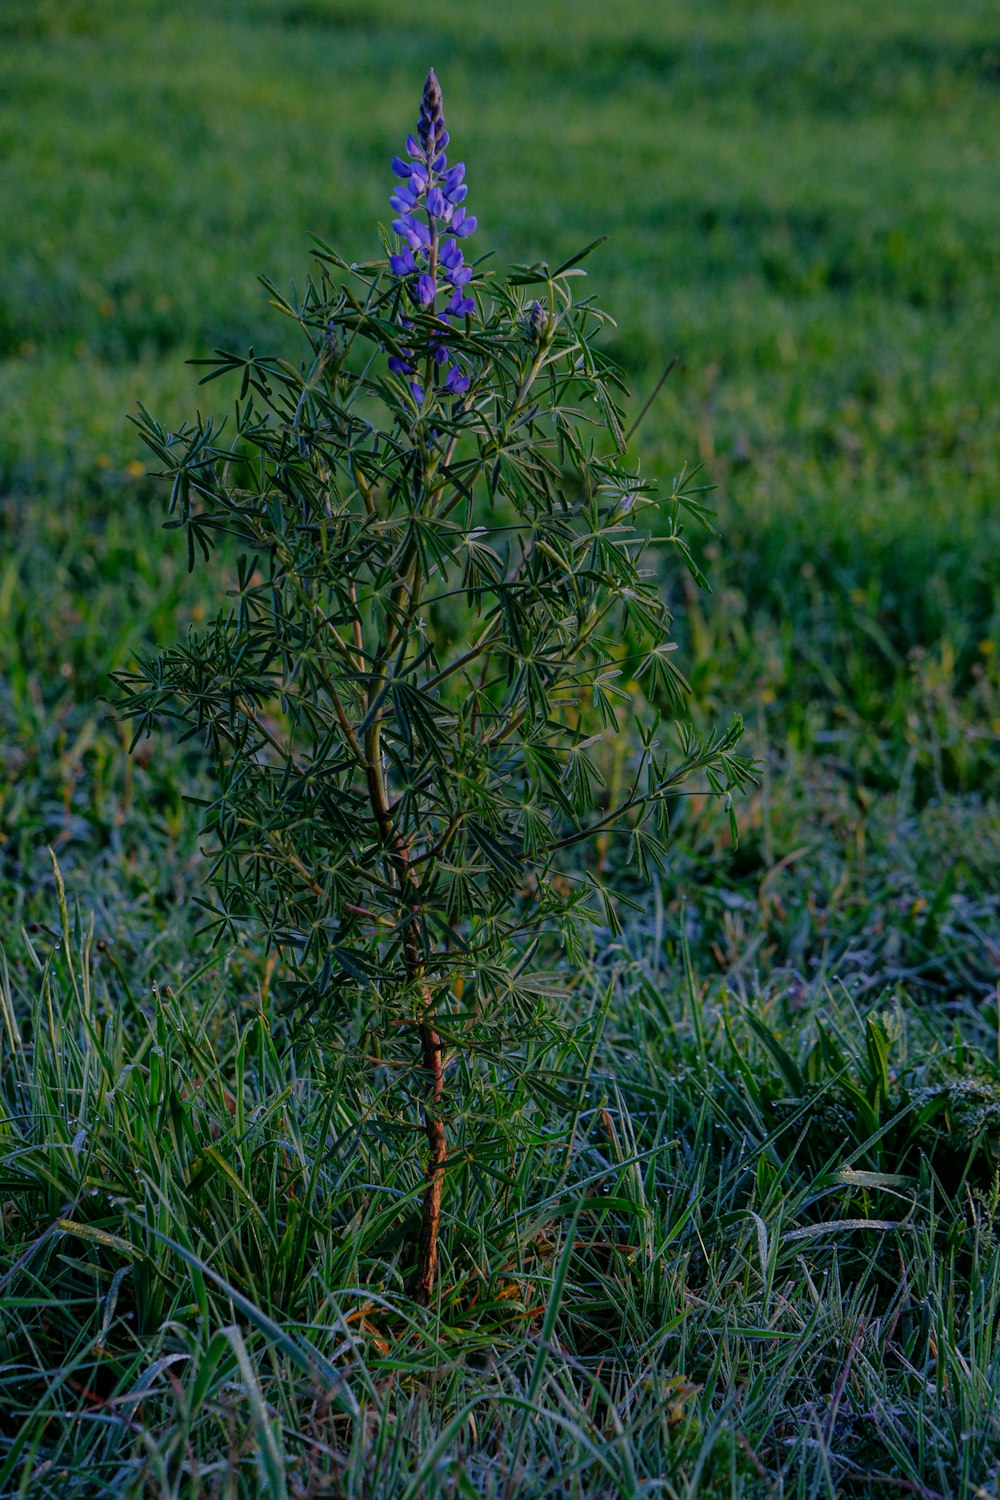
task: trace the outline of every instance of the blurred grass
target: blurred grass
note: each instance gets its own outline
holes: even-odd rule
[[[4,0],[0,15],[0,628],[0,892],[5,918],[0,1279],[0,1494],[359,1495],[504,1493],[627,1494],[667,1471],[674,1494],[997,1493],[996,1057],[1000,819],[997,812],[1000,276],[1000,39],[993,0],[808,6],[747,0],[403,6],[396,0]],[[208,989],[191,897],[201,888],[195,817],[183,798],[202,787],[198,754],[157,738],[132,760],[100,694],[139,641],[169,642],[214,601],[189,576],[126,414],[139,398],[168,423],[218,399],[182,362],[219,344],[296,354],[254,276],[303,284],[311,230],[358,260],[376,253],[397,151],[429,63],[438,70],[486,246],[498,262],[563,258],[605,232],[590,285],[619,321],[609,341],[640,401],[674,352],[682,359],[635,441],[645,468],[665,480],[689,459],[715,484],[722,537],[704,549],[715,592],[707,597],[664,574],[701,720],[742,710],[765,772],[734,853],[716,817],[694,802],[678,822],[673,869],[615,947],[596,933],[594,973],[581,976],[581,1027],[612,970],[615,1001],[570,1156],[547,1144],[519,1162],[509,1211],[466,1180],[452,1189],[454,1260],[440,1322],[415,1337],[399,1293],[399,1233],[413,1181],[378,1151],[336,1167],[350,1136],[330,1127],[314,1061],[252,1020],[270,979],[250,950],[228,954]],[[349,1420],[204,1265],[268,1318],[351,1365],[368,1415]],[[606,1221],[593,1207],[558,1281],[574,1203],[596,1171],[615,1204]],[[48,844],[96,925],[62,932]],[[867,1017],[890,1015],[892,1078],[879,1095]],[[820,1218],[905,1221],[901,1231],[841,1228],[810,1238]],[[801,1096],[749,1016],[769,1028],[801,1073]],[[885,1188],[829,1178],[844,1165],[907,1180]],[[542,1413],[519,1448],[512,1406],[531,1397]],[[554,1111],[539,1135],[563,1142],[573,1122]],[[819,1041],[824,1025],[838,1039],[841,1077]],[[310,1180],[317,1213],[288,1205]],[[358,1285],[387,1297],[375,1313]]]
[[[997,375],[1000,166],[988,144],[1000,120],[996,33],[989,5],[886,7],[874,15],[848,1],[812,9],[744,3],[505,6],[354,4],[332,0],[113,5],[12,0],[2,10],[0,168],[10,212],[0,225],[0,468],[6,560],[0,594],[9,754],[52,769],[88,723],[83,761],[104,749],[104,776],[122,778],[121,747],[94,701],[140,639],[171,639],[202,601],[186,578],[126,414],[140,397],[166,420],[219,397],[198,388],[182,361],[221,343],[294,353],[254,274],[303,282],[310,229],[360,259],[377,249],[375,222],[388,220],[389,158],[413,113],[414,81],[435,61],[469,168],[482,246],[496,246],[498,262],[568,255],[601,232],[610,237],[590,265],[595,289],[620,321],[610,341],[640,399],[672,353],[683,360],[639,435],[645,465],[665,478],[684,460],[703,461],[716,488],[723,544],[707,549],[717,593],[706,603],[665,578],[692,660],[698,714],[748,710],[757,751],[807,767],[783,857],[827,804],[823,787],[846,779],[861,795],[978,796],[995,789],[998,707],[996,637],[1000,419],[990,395]],[[58,793],[80,802],[77,825],[48,810],[0,812],[8,841],[84,843],[94,771]]]

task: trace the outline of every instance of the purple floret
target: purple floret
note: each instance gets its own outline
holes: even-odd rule
[[[465,393],[470,387],[470,378],[462,373],[461,369],[457,364],[453,364],[450,368],[444,384],[446,390],[456,395]]]
[[[463,297],[460,290],[455,290],[446,310],[449,316],[456,317],[472,313],[476,307],[471,297]]]
[[[398,213],[407,214],[416,207],[418,200],[416,196],[409,188],[401,187],[390,197],[390,204]]]
[[[452,209],[441,190],[435,186],[428,191],[426,205],[428,215],[440,220],[446,220],[451,217]]]
[[[406,248],[400,253],[390,255],[390,268],[395,275],[403,277],[415,272],[417,268],[412,249]]]
[[[460,238],[465,238],[474,233],[477,227],[477,218],[467,215],[465,208],[458,208],[453,216],[451,224],[453,233]]]

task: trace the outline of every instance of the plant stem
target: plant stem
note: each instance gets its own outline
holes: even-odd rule
[[[434,1291],[438,1262],[438,1240],[445,1165],[447,1156],[447,1143],[444,1125],[436,1113],[429,1113],[425,1105],[424,1117],[430,1152],[426,1170],[426,1182],[422,1206],[417,1269],[414,1286],[415,1299],[423,1306],[429,1305]],[[440,1037],[429,1022],[423,1022],[420,1028],[423,1064],[431,1079],[430,1097],[433,1110],[437,1111],[443,1102],[444,1082]]]
[[[426,981],[423,957],[411,923],[403,938],[403,953],[407,979],[421,990],[423,1018],[419,1024],[421,1060],[429,1081],[428,1096],[423,1108],[424,1126],[429,1148],[422,1204],[417,1266],[412,1293],[420,1305],[428,1306],[433,1295],[437,1271],[440,1216],[448,1141],[440,1112],[444,1091],[444,1076],[441,1040],[429,1018],[434,998]],[[393,824],[380,757],[378,719],[368,731],[366,775],[370,801],[382,841],[394,870],[401,905],[407,905],[407,893],[419,883],[405,842]],[[409,902],[412,915],[417,916],[420,907]]]

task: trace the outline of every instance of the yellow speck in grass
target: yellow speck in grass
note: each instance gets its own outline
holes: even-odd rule
[[[98,304],[98,311],[102,317],[109,318],[113,316],[116,310],[116,305],[113,299],[109,297],[103,297]]]
[[[107,469],[111,467],[112,459],[106,452],[101,452],[96,455],[95,462],[96,467],[100,469]]]
[[[776,692],[771,688],[767,687],[762,689],[759,695],[760,702],[764,705],[770,705],[776,701]]]
[[[126,466],[125,472],[131,479],[138,479],[144,477],[145,473],[145,466],[142,461],[133,458]]]
[[[859,606],[864,605],[867,601],[867,594],[865,590],[859,587],[851,588],[849,597],[853,604]]]
[[[991,638],[986,638],[979,643],[978,649],[981,654],[987,657],[993,655],[996,649],[996,642]]]

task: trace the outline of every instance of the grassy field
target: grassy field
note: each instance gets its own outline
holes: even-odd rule
[[[1000,1492],[1000,815],[997,802],[1000,431],[1000,32],[993,2],[712,0],[403,5],[393,0],[3,0],[0,20],[0,900],[0,1496],[102,1497],[747,1496],[996,1497]],[[500,263],[561,258],[608,234],[588,266],[638,407],[671,355],[681,360],[635,440],[645,470],[667,483],[685,460],[706,465],[721,532],[701,549],[713,593],[664,575],[699,724],[744,712],[761,785],[741,806],[738,850],[717,810],[695,801],[677,825],[672,867],[615,939],[596,931],[560,1059],[580,1079],[575,1101],[525,1111],[526,1145],[500,1187],[457,1169],[448,1188],[440,1302],[425,1314],[403,1295],[420,1172],[342,1104],[335,1057],[317,1052],[281,1010],[276,978],[251,943],[212,952],[197,933],[204,870],[192,797],[206,787],[199,751],[158,734],[134,755],[103,697],[138,645],[170,642],[220,603],[192,576],[127,414],[139,399],[169,424],[214,401],[184,362],[220,346],[295,353],[255,276],[304,284],[311,230],[358,261],[376,255],[392,174],[429,63],[438,70],[485,246]]]

